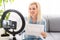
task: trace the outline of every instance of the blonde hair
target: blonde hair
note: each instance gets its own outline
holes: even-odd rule
[[[37,21],[40,21],[41,19],[41,13],[40,4],[36,2],[33,2],[29,5],[36,5],[36,6],[38,9]],[[30,13],[28,16],[28,20],[30,20]]]

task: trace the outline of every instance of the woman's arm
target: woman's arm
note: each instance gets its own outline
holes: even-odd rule
[[[44,26],[44,32],[41,32],[41,34],[43,37],[44,38],[48,37],[47,36],[46,29],[46,21],[45,18],[42,22],[42,23]]]

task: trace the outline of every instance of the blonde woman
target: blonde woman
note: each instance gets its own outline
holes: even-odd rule
[[[40,7],[40,4],[36,2],[34,2],[29,5],[29,9],[28,13],[29,11],[28,15],[29,13],[28,17],[29,23],[34,24],[43,24],[45,27],[43,28],[45,28],[44,31],[44,32],[39,33],[44,37],[42,38],[46,38],[46,36],[47,36],[45,31],[46,31],[46,26],[45,26],[46,24],[45,20],[43,19],[42,19]],[[39,37],[37,37],[33,35],[25,35],[25,39],[23,40],[43,40]]]

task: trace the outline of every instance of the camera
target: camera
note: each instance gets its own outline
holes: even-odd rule
[[[2,24],[3,28],[10,29],[16,29],[17,25],[17,22],[15,21],[7,20],[3,20],[3,26]]]

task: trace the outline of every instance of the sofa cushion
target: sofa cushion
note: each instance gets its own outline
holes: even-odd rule
[[[50,18],[49,21],[49,25],[50,31],[60,31],[60,18]]]
[[[53,36],[54,40],[60,40],[60,32],[54,32],[50,34]]]
[[[45,40],[60,40],[60,32],[50,32],[46,34],[48,35],[47,36]]]
[[[46,39],[43,40],[54,40],[54,39],[50,32],[46,34],[48,35],[47,36]]]

